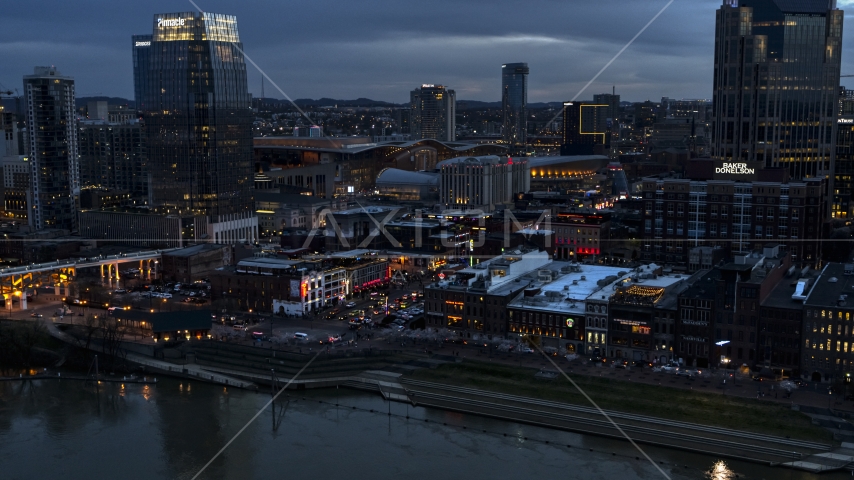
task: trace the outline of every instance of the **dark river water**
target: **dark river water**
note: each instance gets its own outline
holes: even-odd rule
[[[343,389],[289,393],[278,398],[275,415],[268,408],[198,478],[219,479],[316,478],[325,479],[591,479],[656,479],[665,477],[626,442],[598,438],[478,417],[387,402],[378,395]],[[156,386],[105,384],[97,387],[77,381],[48,380],[0,383],[0,479],[190,479],[271,399],[269,394],[240,391],[203,383],[161,378]],[[698,455],[642,446],[671,479],[833,479],[852,478],[845,473],[818,476]]]

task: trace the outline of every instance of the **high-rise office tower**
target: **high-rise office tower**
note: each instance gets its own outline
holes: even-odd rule
[[[76,230],[76,198],[79,194],[78,153],[74,79],[64,76],[54,67],[35,67],[33,75],[23,77],[24,94],[27,99],[27,130],[30,147],[31,189],[32,201],[29,222],[35,229],[58,228]]]
[[[838,123],[835,164],[832,179],[832,191],[831,216],[849,223],[854,221],[854,187],[854,115],[839,116]]]
[[[564,102],[563,113],[563,139],[561,149],[561,155],[601,155],[606,154],[610,141],[610,135],[607,124],[609,105],[574,101],[576,102]]]
[[[503,122],[503,139],[509,146],[525,146],[527,138],[527,79],[529,72],[528,63],[509,63],[502,65],[502,100]]]
[[[854,92],[840,86],[839,105],[840,114],[837,121],[836,152],[831,187],[831,218],[840,219],[849,225],[854,219],[854,96]]]
[[[143,93],[147,88],[151,50],[152,35],[132,35],[134,87],[134,92],[135,108],[139,111],[143,111],[142,97]]]
[[[755,161],[754,167],[786,167],[793,178],[821,177],[831,174],[834,152],[834,124],[836,120],[840,67],[843,11],[836,9],[836,0],[725,0],[717,12],[714,63],[712,156],[723,162],[747,163]]]
[[[441,85],[425,84],[411,92],[410,100],[411,116],[410,120],[413,139],[436,139],[442,141],[455,141],[455,113],[456,107],[455,92]]]
[[[608,106],[606,115],[608,119],[612,120],[613,124],[615,124],[619,121],[620,111],[620,96],[614,93],[610,94],[604,93],[606,94],[596,94],[593,98],[593,103]]]
[[[155,178],[151,183],[152,202],[157,211],[170,214],[201,216],[207,217],[207,232],[196,231],[197,237],[220,243],[252,241],[257,238],[257,219],[254,215],[253,182],[252,120],[245,62],[235,16],[210,13],[187,12],[155,15],[147,69],[139,74],[142,80],[141,101],[147,145],[149,168]]]

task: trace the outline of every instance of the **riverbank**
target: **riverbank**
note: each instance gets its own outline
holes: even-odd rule
[[[699,392],[662,386],[613,380],[609,378],[574,375],[573,380],[603,409],[738,430],[829,444],[833,441],[828,431],[812,423],[809,417],[782,404]],[[535,378],[532,369],[505,366],[473,361],[446,364],[434,369],[418,369],[407,376],[412,379],[480,389],[499,393],[510,394],[577,405],[590,406],[588,401],[563,377],[547,380]]]

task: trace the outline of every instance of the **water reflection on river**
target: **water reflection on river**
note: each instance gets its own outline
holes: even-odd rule
[[[256,420],[202,476],[207,479],[262,478],[386,479],[513,478],[655,479],[664,477],[627,443],[455,413],[384,402],[380,396],[341,389],[292,393],[289,401],[281,396],[274,416],[268,411]],[[0,382],[0,475],[3,479],[64,478],[189,479],[269,400],[269,396],[195,382],[164,379],[156,386],[108,384],[98,386],[71,381]],[[643,446],[673,479],[815,479],[813,475]],[[842,473],[820,476],[821,480],[851,478]]]

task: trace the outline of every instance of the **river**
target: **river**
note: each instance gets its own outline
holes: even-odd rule
[[[623,480],[666,478],[628,443],[432,409],[385,402],[379,395],[343,389],[291,392],[278,398],[275,418],[269,409],[260,415],[199,478],[216,479],[320,478],[327,479],[521,479],[538,478],[619,479]],[[98,386],[77,381],[44,380],[0,383],[0,477],[4,479],[88,479],[99,478],[146,479],[191,479],[269,399],[271,395],[225,388],[200,382],[161,378],[156,386],[105,384]],[[671,479],[791,479],[795,480],[852,478],[846,474],[817,475],[642,446]]]

